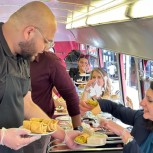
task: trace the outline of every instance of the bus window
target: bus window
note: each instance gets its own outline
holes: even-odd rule
[[[124,67],[124,73],[122,71],[122,75],[124,74],[123,79],[123,85],[125,101],[126,101],[126,97],[129,97],[132,101],[132,105],[133,109],[139,109],[139,103],[138,86],[138,81],[137,76],[136,63],[134,57],[128,55],[122,54],[123,56],[122,55]],[[126,103],[127,105],[129,104],[127,103]]]
[[[143,97],[145,95],[145,91],[149,88],[150,84],[150,80],[151,82],[153,79],[153,61],[149,60],[140,60],[139,69],[139,71],[140,75],[139,73],[141,80],[142,85],[143,83],[143,89],[145,89],[141,92],[143,92]]]
[[[114,101],[123,103],[122,102],[120,95],[119,82],[118,73],[118,69],[117,62],[116,53],[108,50],[103,50],[102,53],[103,51],[102,56],[103,56],[102,59],[103,64],[102,62],[102,64],[108,75],[110,79],[111,83],[111,95],[117,95],[118,98],[116,99],[111,99]]]
[[[148,60],[146,64],[146,78],[153,79],[153,61],[149,60]]]
[[[89,61],[91,68],[92,69],[96,67],[99,67],[99,63],[98,52],[98,48],[92,46],[88,46],[87,44],[87,54],[91,55],[89,57]]]

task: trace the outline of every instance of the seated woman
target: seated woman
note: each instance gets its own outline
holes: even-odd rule
[[[78,81],[76,80],[80,80],[84,81],[88,79],[88,76],[80,76],[80,74],[85,74],[90,72],[90,68],[89,59],[88,61],[89,56],[87,55],[80,55],[80,57],[78,59],[78,67],[76,68],[70,68],[69,73],[70,77],[76,82]]]
[[[150,88],[146,91],[146,95],[140,103],[141,107],[142,105],[143,110],[134,110],[128,107],[126,107],[120,104],[117,104],[109,100],[100,99],[98,100],[99,104],[100,107],[103,112],[106,112],[111,114],[115,117],[119,119],[124,123],[133,126],[131,133],[127,130],[122,127],[111,120],[105,120],[101,118],[99,120],[102,127],[110,130],[121,137],[125,145],[124,148],[123,153],[153,153],[153,102],[153,82],[150,83]],[[94,109],[84,101],[80,101],[80,109],[82,114],[87,111]]]
[[[91,71],[90,75],[90,79],[87,83],[85,87],[84,91],[82,95],[81,100],[86,100],[90,98],[97,99],[98,99],[104,96],[105,98],[110,96],[111,90],[110,80],[109,79],[106,72],[101,68],[95,68]]]

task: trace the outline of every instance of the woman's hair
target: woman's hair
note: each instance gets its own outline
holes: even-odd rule
[[[80,54],[79,59],[78,57],[78,61],[82,58],[84,58],[88,60],[89,60],[89,55]]]
[[[105,95],[110,95],[111,93],[111,85],[110,80],[106,71],[102,68],[95,68],[91,71],[90,75],[90,79],[92,79],[93,75],[93,74],[95,71],[99,73],[99,75],[100,73],[104,81],[104,88],[105,92],[104,90],[104,95],[107,94]],[[104,77],[106,77],[106,81],[105,83]]]
[[[151,130],[152,132],[153,130],[153,121],[152,121],[148,119],[147,122],[147,129]],[[153,81],[151,81],[150,84],[150,89],[152,89],[153,91]]]

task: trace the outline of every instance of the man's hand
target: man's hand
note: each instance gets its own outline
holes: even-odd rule
[[[4,145],[12,149],[17,150],[41,138],[41,136],[26,136],[31,133],[29,130],[18,128],[11,128],[9,129],[5,129],[5,131],[3,131],[4,132],[3,135],[3,145]],[[1,130],[1,135],[2,133],[2,132]]]

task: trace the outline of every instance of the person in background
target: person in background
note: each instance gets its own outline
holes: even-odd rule
[[[29,119],[33,117],[51,119],[32,101],[31,94],[29,64],[30,61],[34,60],[38,53],[42,53],[47,47],[52,45],[52,41],[56,30],[56,21],[54,16],[50,9],[43,3],[38,1],[34,1],[27,4],[22,7],[10,16],[10,18],[4,23],[0,23],[0,115],[0,153],[23,153],[23,149],[20,149],[23,147],[40,138],[40,136],[24,137],[22,136],[29,134],[31,131],[18,128],[23,125],[23,119]],[[69,147],[77,147],[74,141],[74,137],[78,135],[78,132],[72,131],[68,131],[71,132],[66,134],[64,130],[57,126],[57,131],[52,134],[53,137],[61,139],[62,141],[65,140]]]
[[[149,89],[147,89],[146,94],[142,101],[140,103],[141,107],[142,105],[143,110],[134,110],[128,107],[124,107],[123,105],[114,103],[114,102],[107,100],[101,100],[103,99],[98,100],[100,107],[103,112],[107,112],[112,114],[115,117],[119,119],[124,123],[133,126],[131,133],[130,132],[114,122],[110,120],[99,119],[100,121],[100,125],[105,128],[110,130],[121,137],[125,145],[124,148],[124,153],[152,153],[153,151],[153,101],[153,82],[151,82],[150,85]],[[82,103],[80,103],[80,108],[82,113],[92,109],[92,107],[88,105],[84,102],[82,100]]]
[[[106,72],[101,68],[95,68],[91,71],[90,76],[90,81],[89,79],[86,85],[83,94],[82,92],[81,100],[85,101],[86,100],[90,98],[97,99],[98,99],[104,96],[106,97],[110,97],[111,91],[111,86],[109,78]]]
[[[130,97],[128,96],[126,96],[126,106],[132,108],[130,109],[134,109],[133,103]]]
[[[56,88],[56,89],[60,95],[66,102],[68,113],[72,119],[72,124],[74,129],[76,130],[81,127],[81,118],[79,106],[79,98],[76,92],[75,87],[60,58],[57,57],[53,52],[42,52],[44,53],[38,55],[34,61],[30,63],[31,87],[32,85],[32,98],[35,103],[50,117],[53,118],[53,117],[55,110],[55,106],[54,101],[52,97],[52,90]],[[39,153],[38,152],[38,143],[40,147],[41,145],[45,153],[45,151],[44,144],[50,140],[50,137],[43,137],[42,139],[24,148],[25,152],[25,153],[29,151],[30,150],[34,150],[33,152]],[[39,151],[42,153],[43,151]]]
[[[79,74],[83,74],[90,73],[91,69],[90,68],[89,59],[88,61],[89,55],[83,55],[82,53],[78,59],[78,67],[76,68],[70,68],[69,73],[70,77],[74,80],[73,81],[77,82],[78,79],[81,79],[81,81],[84,81],[88,79],[87,75],[86,77],[79,76],[81,75]]]
[[[108,68],[110,76],[112,79],[115,77],[116,70],[116,66],[112,63],[111,64]]]
[[[67,110],[66,102],[65,101],[62,96],[61,97],[56,88],[57,87],[53,87],[52,92],[52,97],[54,102],[55,108],[63,107],[65,111],[66,110]]]

